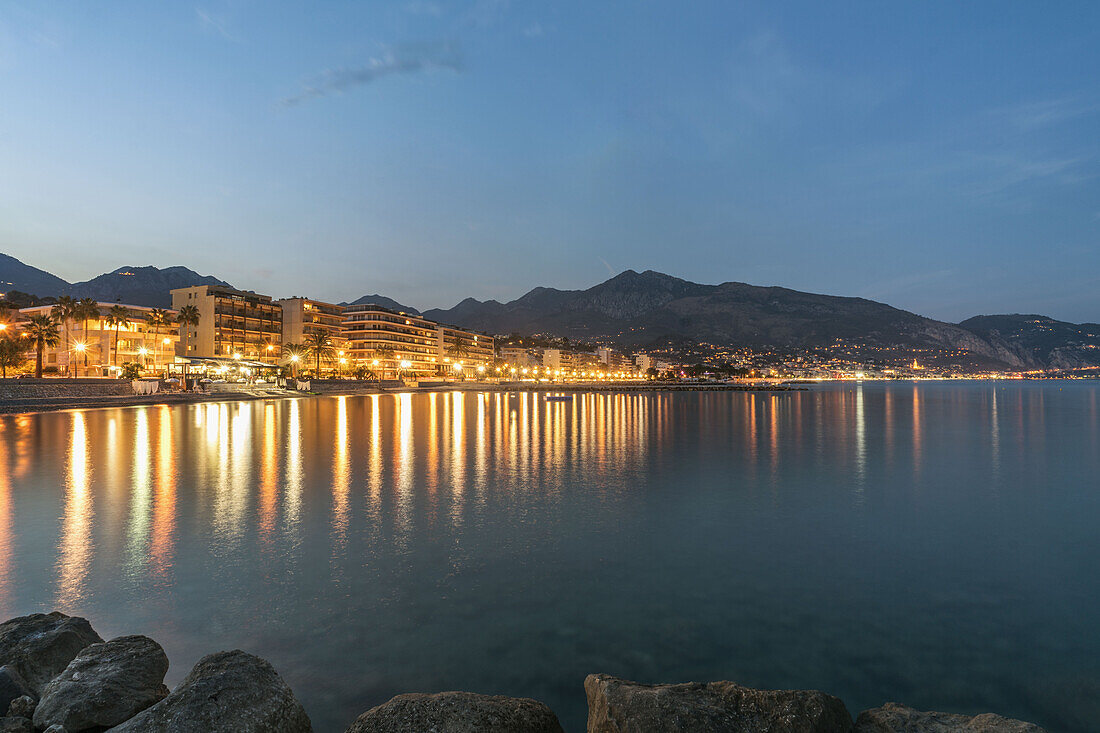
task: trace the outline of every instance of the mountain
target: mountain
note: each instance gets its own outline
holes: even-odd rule
[[[1072,369],[1100,364],[1100,324],[1076,324],[1060,321],[1041,315],[977,315],[958,324],[995,345],[1013,352],[1025,363],[1058,369]]]
[[[72,284],[67,292],[74,297],[81,298],[87,297],[104,302],[117,302],[154,307],[171,307],[171,289],[205,284],[230,286],[229,284],[212,276],[204,276],[187,268],[179,266],[164,268],[127,266],[86,281]]]
[[[426,317],[493,333],[541,333],[586,340],[603,337],[628,347],[683,341],[765,348],[819,348],[834,345],[839,340],[872,348],[937,349],[966,349],[973,364],[1019,368],[1045,365],[1041,356],[1027,352],[1004,340],[992,341],[974,330],[924,317],[867,299],[814,294],[778,287],[763,287],[734,282],[706,286],[652,271],[638,273],[631,269],[589,289],[566,291],[539,287],[508,303],[467,299],[451,309],[425,311]]]
[[[28,265],[15,258],[5,254],[0,254],[0,292],[15,290],[43,297],[64,294],[69,285],[65,280],[45,271]]]
[[[420,311],[414,308],[401,304],[389,297],[377,295],[365,295],[351,302],[344,302],[339,304],[343,306],[352,305],[361,305],[368,304],[379,305],[388,309],[420,316]]]
[[[153,307],[169,307],[171,303],[170,289],[206,284],[229,284],[212,276],[204,276],[184,267],[125,266],[83,282],[71,283],[50,273],[28,265],[11,256],[0,254],[0,291],[16,290],[42,297],[52,297],[67,295],[77,298],[89,297],[102,302],[116,302]]]

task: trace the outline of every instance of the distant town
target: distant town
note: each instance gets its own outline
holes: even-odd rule
[[[12,291],[0,299],[0,365],[4,376],[161,378],[237,382],[262,382],[288,378],[312,378],[374,380],[472,380],[558,382],[649,380],[740,381],[990,378],[1091,378],[1099,375],[1100,367],[1039,371],[976,371],[969,367],[966,349],[889,348],[840,340],[825,348],[766,350],[702,343],[627,351],[605,340],[583,343],[549,334],[492,334],[451,325],[373,303],[335,304],[305,297],[278,298],[221,285],[204,284],[170,290],[170,309],[70,297],[42,298]]]

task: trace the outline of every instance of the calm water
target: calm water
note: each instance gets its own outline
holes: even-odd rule
[[[532,394],[394,395],[98,410],[0,417],[0,616],[55,609],[88,617],[103,636],[145,632],[167,647],[173,684],[206,652],[239,646],[271,660],[303,700],[319,732],[341,730],[360,712],[401,691],[459,689],[533,697],[549,702],[569,731],[584,729],[583,676],[598,670],[648,682],[728,678],[759,687],[817,687],[841,696],[853,712],[890,700],[960,712],[994,710],[1068,732],[1095,729],[1100,701],[1100,384],[873,384],[824,387],[789,394],[697,393],[579,396],[571,403],[548,403]]]

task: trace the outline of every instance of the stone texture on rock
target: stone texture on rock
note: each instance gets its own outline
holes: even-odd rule
[[[61,674],[44,686],[41,698],[33,714],[35,727],[45,728],[53,724],[62,724],[69,733],[99,730],[119,724],[164,698],[169,692],[162,682],[169,666],[168,658],[160,645],[148,637],[136,635],[122,637],[84,647]]]
[[[7,710],[11,702],[23,696],[31,695],[32,691],[19,673],[12,665],[0,666],[0,714]]]
[[[239,650],[214,653],[201,659],[182,682],[164,699],[112,729],[112,733],[311,733],[311,725],[303,707],[295,698],[291,690],[268,662]]]
[[[909,733],[913,731],[924,733],[1045,733],[1044,729],[1034,724],[1012,719],[989,713],[972,716],[938,712],[923,712],[895,703],[888,703],[882,707],[863,711],[858,717],[852,733]]]
[[[32,697],[25,695],[11,701],[7,709],[7,716],[32,718],[34,710],[37,704],[36,700]]]
[[[36,733],[32,721],[28,718],[16,716],[8,716],[4,717],[0,717],[0,733]]]
[[[655,685],[640,684],[605,675],[588,675],[584,684],[588,700],[588,733],[652,733],[690,730],[705,733],[848,733],[852,725],[851,717],[841,700],[819,691],[785,690],[756,690],[725,681],[716,682]]]
[[[91,644],[103,641],[84,618],[70,617],[58,612],[48,614],[34,614],[16,618],[0,624],[0,664],[13,667],[35,695],[39,695],[43,686],[62,671],[83,648]]]
[[[544,704],[533,699],[486,695],[452,691],[433,694],[402,694],[364,713],[347,729],[346,733],[419,733],[426,730],[435,733],[472,733],[486,731],[497,733],[563,733],[556,715]]]

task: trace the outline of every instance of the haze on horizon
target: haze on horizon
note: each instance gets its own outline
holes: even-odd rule
[[[448,307],[467,296],[512,300],[536,285],[583,289],[625,269],[652,269],[699,282],[739,281],[878,300],[950,322],[981,313],[1034,312],[1076,322],[1100,320],[1100,10],[1096,3],[765,3],[579,2],[523,3],[502,0],[299,3],[201,0],[196,5],[128,2],[0,3],[0,250],[72,281],[125,265],[183,265],[256,291],[343,300],[377,292],[419,308]]]

